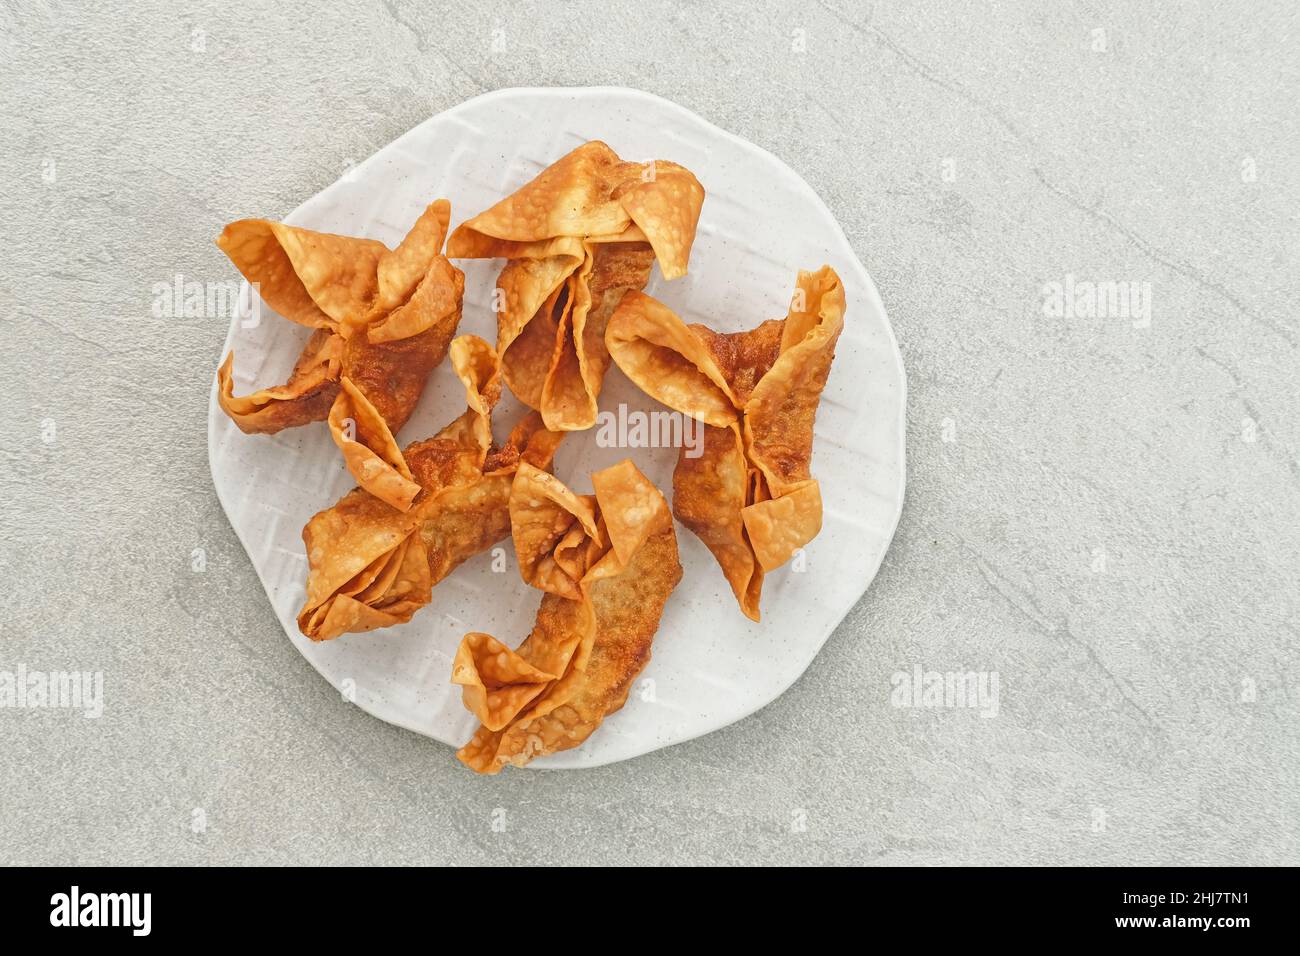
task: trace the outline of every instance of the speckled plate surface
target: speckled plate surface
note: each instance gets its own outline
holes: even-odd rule
[[[394,246],[433,197],[451,200],[453,227],[511,192],[586,139],[603,139],[626,160],[670,159],[692,169],[708,191],[687,277],[668,283],[655,271],[647,290],[689,321],[732,332],[784,314],[798,269],[830,264],[842,277],[848,302],[844,330],[817,418],[813,468],[824,497],[824,527],[800,561],[765,578],[762,625],[744,618],[712,556],[690,532],[677,525],[684,579],[668,603],[649,664],[622,708],[580,748],[537,760],[535,768],[580,768],[626,759],[718,729],[775,700],[800,675],[876,574],[897,525],[903,501],[905,376],[896,342],[874,284],[827,208],[799,176],[770,154],[664,99],[622,88],[505,90],[477,97],[414,128],[300,206],[285,221],[313,229],[375,238]],[[318,671],[348,699],[376,717],[452,745],[464,743],[476,725],[449,679],[452,655],[466,630],[486,631],[515,646],[530,630],[541,595],[521,582],[509,542],[464,564],[435,589],[433,601],[404,626],[314,644],[298,632],[294,618],[304,599],[303,524],[353,486],[323,423],[267,436],[245,436],[219,411],[214,387],[209,416],[209,458],[218,497],[263,583],[286,634]],[[233,321],[225,349],[235,349],[235,394],[284,380],[308,333],[262,306],[260,323]],[[675,448],[600,448],[594,430],[569,436],[556,459],[555,473],[578,492],[590,492],[589,473],[629,456],[670,497]],[[464,410],[464,392],[445,362],[433,373],[417,411],[397,437],[401,445],[428,436]],[[501,261],[457,261],[467,276],[461,331],[496,341],[490,295]],[[601,409],[659,409],[613,366],[600,396]],[[500,437],[522,409],[507,393],[493,418]]]

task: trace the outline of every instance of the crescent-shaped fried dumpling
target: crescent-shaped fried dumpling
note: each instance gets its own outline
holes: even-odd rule
[[[434,436],[398,450],[392,436],[364,395],[343,383],[358,424],[364,422],[371,442],[356,451],[360,469],[373,468],[398,495],[411,497],[408,510],[400,511],[362,486],[310,520],[302,532],[308,560],[307,599],[297,618],[301,632],[315,641],[327,640],[348,632],[366,631],[405,622],[431,599],[431,589],[462,562],[510,535],[509,496],[514,473],[521,464],[547,469],[563,434],[545,430],[537,413],[527,414],[515,427],[504,447],[491,448],[490,412],[500,393],[499,363],[493,349],[481,339],[466,334],[451,343],[451,364],[466,387],[468,409]]]
[[[627,293],[609,323],[605,341],[615,364],[650,396],[705,423],[702,452],[692,457],[683,447],[674,474],[674,515],[706,544],[720,565],[744,613],[757,622],[764,573],[781,566],[820,532],[822,514],[820,489],[810,470],[815,416],[843,324],[845,297],[838,275],[827,265],[816,272],[800,272],[788,316],[740,333],[718,333],[702,325],[687,325],[662,303],[637,291]]]
[[[575,495],[551,475],[523,463],[515,475],[509,499],[513,536],[524,580],[545,591],[532,632],[514,651],[486,633],[471,633],[465,636],[453,663],[452,682],[462,686],[464,702],[482,724],[456,756],[479,773],[496,774],[507,764],[520,766],[539,756],[580,746],[609,715],[623,706],[630,688],[647,663],[665,603],[682,576],[672,518],[663,496],[629,460],[592,474],[594,496]]]
[[[643,289],[656,259],[667,280],[685,275],[705,190],[688,170],[671,162],[625,163],[604,142],[592,141],[576,148],[507,198],[457,228],[448,241],[448,255],[454,258],[507,258],[497,283],[498,343],[506,383],[523,402],[540,411],[548,429],[581,430],[595,422],[598,395],[610,360],[603,340],[608,319],[626,291]]]
[[[264,220],[242,220],[228,225],[217,242],[269,305],[289,320],[315,328],[287,383],[238,397],[233,395],[233,352],[227,356],[218,373],[218,403],[245,433],[268,433],[329,418],[337,442],[341,431],[357,433],[351,441],[365,443],[375,429],[354,419],[357,395],[364,397],[390,433],[399,430],[415,408],[431,370],[444,358],[461,316],[464,277],[441,253],[450,218],[450,203],[439,199],[427,208],[398,247],[392,250],[377,241],[314,232]],[[372,456],[360,456],[339,442],[357,482],[397,508],[409,507],[410,487],[393,483],[393,471],[362,468],[376,459],[390,461],[391,450],[372,448]]]

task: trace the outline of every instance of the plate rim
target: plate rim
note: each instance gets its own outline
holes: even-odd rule
[[[865,289],[882,319],[899,385],[897,420],[897,467],[893,517],[880,554],[865,581],[862,592],[839,614],[838,618],[789,679],[774,695],[735,716],[679,739],[655,744],[635,755],[593,759],[578,766],[527,765],[528,769],[543,771],[579,771],[631,760],[711,734],[748,718],[783,696],[804,674],[851,611],[870,590],[893,543],[906,502],[906,418],[908,385],[906,369],[892,324],[870,271],[852,246],[837,218],[822,198],[797,171],[769,150],[708,120],[692,110],[664,97],[632,87],[604,85],[600,86],[506,87],[481,93],[423,119],[383,145],[352,168],[356,170],[418,128],[439,117],[447,117],[488,100],[511,97],[586,96],[608,95],[640,98],[672,111],[770,162],[786,173],[831,226],[844,254],[857,264],[866,280]],[[209,395],[207,441],[209,473],[222,512],[252,566],[278,624],[279,618],[269,586],[256,566],[243,534],[233,521],[216,474],[214,430],[218,421],[217,382],[214,370]],[[369,716],[445,746],[454,747],[406,721],[377,713],[359,701],[349,701]],[[319,664],[286,633],[289,642],[331,688],[338,689]],[[232,349],[239,326],[239,315],[232,317],[217,363]],[[290,222],[311,200],[336,184],[338,179],[308,196],[280,221]]]

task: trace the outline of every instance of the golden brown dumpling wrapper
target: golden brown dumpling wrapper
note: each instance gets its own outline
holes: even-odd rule
[[[257,283],[264,300],[287,318],[315,328],[287,384],[240,397],[233,396],[232,352],[219,371],[218,404],[247,433],[267,433],[328,418],[351,471],[364,488],[375,481],[374,490],[399,509],[410,487],[394,489],[396,473],[365,468],[392,455],[376,447],[368,457],[344,446],[339,436],[360,430],[363,444],[374,431],[352,420],[354,401],[339,384],[345,378],[368,400],[391,433],[398,431],[413,412],[432,369],[444,358],[461,316],[464,276],[440,253],[450,220],[450,203],[440,199],[429,205],[397,248],[391,251],[380,242],[319,233],[262,220],[245,220],[228,225],[217,242],[250,282]]]
[[[451,266],[440,253],[448,233],[451,209],[449,201],[440,198],[429,205],[396,248],[381,256],[376,269],[376,300],[367,320],[388,316],[413,301],[420,286],[427,282],[430,268],[435,268],[440,272],[444,285]],[[429,319],[437,318],[452,307],[449,302],[443,309],[426,309]],[[415,334],[423,328],[414,328],[407,334]]]
[[[579,583],[589,566],[588,543],[603,541],[597,523],[596,498],[590,495],[576,495],[554,476],[532,469],[520,469],[512,489],[512,536],[523,579],[533,587],[574,600],[579,598]]]
[[[616,364],[647,394],[664,404],[711,426],[724,427],[739,421],[738,403],[728,380],[696,326],[687,326],[664,304],[640,291],[626,294],[606,332],[607,346]]]
[[[447,255],[453,258],[539,258],[554,254],[553,240],[571,238],[591,238],[600,241],[646,241],[653,246],[666,279],[684,276],[705,191],[690,171],[672,162],[626,163],[605,143],[593,140],[574,149],[507,198],[457,228],[449,239]]]
[[[578,147],[510,196],[459,227],[448,240],[448,255],[457,258],[508,258],[497,285],[498,341],[506,383],[523,402],[540,411],[549,429],[582,430],[595,423],[597,397],[610,361],[604,342],[606,323],[626,291],[643,289],[656,258],[666,279],[684,276],[704,196],[703,188],[689,171],[670,162],[624,163],[606,144],[596,141]]]
[[[705,425],[700,457],[690,458],[680,453],[673,479],[673,514],[705,544],[718,562],[743,612],[753,620],[759,620],[759,606],[764,572],[746,530],[743,515],[755,492],[752,474],[738,429],[734,425],[724,428]]]
[[[309,327],[334,331],[343,323],[360,321],[369,311],[376,295],[379,260],[390,251],[376,240],[328,234],[260,219],[247,219],[228,224],[216,242],[250,283],[256,286],[263,299],[284,318]]]
[[[740,333],[718,333],[702,325],[686,325],[663,304],[639,292],[628,292],[609,323],[606,340],[614,362],[650,396],[705,423],[702,454],[692,459],[683,447],[674,475],[674,514],[706,544],[720,565],[745,615],[758,621],[763,574],[783,564],[818,534],[823,516],[820,489],[810,472],[815,415],[843,325],[844,293],[838,276],[827,265],[814,273],[800,272],[788,316]]]
[[[503,375],[512,392],[531,408],[538,409],[542,406],[544,387],[553,374],[557,351],[564,343],[562,327],[567,329],[573,301],[573,271],[583,261],[579,256],[553,256],[542,259],[521,259],[508,261],[498,279],[496,294],[498,305],[498,351],[503,356],[510,355],[510,362],[503,370]]]
[[[396,441],[383,418],[371,403],[348,377],[341,379],[341,392],[331,409],[328,418],[329,427],[336,443],[342,451],[347,468],[362,487],[381,500],[401,511],[408,511],[421,488],[415,481]]]
[[[490,635],[476,632],[467,634],[458,649],[453,666],[454,673],[463,675],[463,698],[468,709],[484,716],[485,725],[499,729],[541,693],[555,676],[525,660]]]
[[[233,351],[227,355],[218,372],[218,401],[221,407],[243,432],[250,434],[272,434],[289,427],[295,427],[325,418],[340,390],[339,382],[344,340],[327,329],[319,329],[310,336],[287,383],[238,397],[233,396]]]
[[[520,766],[539,756],[579,746],[609,715],[622,707],[632,684],[647,663],[665,603],[682,576],[671,515],[662,495],[629,460],[592,475],[595,496],[575,496],[552,476],[522,465],[513,482],[510,510],[514,527],[527,529],[515,535],[525,579],[546,587],[532,632],[513,652],[488,634],[468,633],[454,660],[452,682],[462,685],[465,704],[483,724],[456,756],[479,773],[495,774],[507,764]],[[551,540],[555,566],[577,574],[576,597],[567,597],[568,584],[557,575],[530,579],[530,568],[536,568],[534,549],[541,540]]]
[[[343,454],[347,467],[363,489],[401,511],[409,510],[420,488],[406,464],[383,414],[349,378],[343,377],[341,393],[331,409],[328,420],[331,435]],[[470,411],[451,427],[471,428],[473,434],[458,438],[464,447],[486,449],[490,443],[490,409],[500,391],[498,359],[490,348],[480,348],[481,339],[465,335],[450,345],[453,369],[466,387]],[[389,389],[371,389],[391,402],[404,391],[404,381],[399,377],[391,380]],[[471,475],[477,474],[482,464],[481,458],[464,465]],[[401,342],[380,348],[401,348]],[[491,389],[490,401],[481,391]]]
[[[500,393],[499,363],[490,345],[474,336],[461,336],[452,345],[453,365],[466,388],[468,410],[433,437],[408,445],[391,464],[395,473],[411,480],[420,488],[407,512],[400,511],[364,488],[358,488],[310,520],[302,532],[308,560],[307,599],[298,617],[300,630],[314,640],[327,640],[348,632],[369,630],[405,622],[431,599],[431,589],[463,561],[507,537],[510,532],[509,497],[513,475],[522,462],[547,469],[563,435],[545,430],[537,413],[530,413],[516,425],[504,447],[491,448],[490,412]],[[382,443],[389,456],[396,446]]]

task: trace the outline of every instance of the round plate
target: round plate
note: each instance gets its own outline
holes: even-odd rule
[[[687,277],[666,283],[656,270],[646,290],[689,321],[733,332],[785,314],[798,270],[831,265],[844,281],[847,303],[844,329],[817,417],[813,467],[824,497],[824,526],[802,557],[765,578],[761,625],[744,618],[714,558],[688,530],[677,525],[684,577],[666,607],[650,661],[623,707],[579,748],[534,761],[534,768],[578,768],[626,759],[721,728],[768,704],[794,682],[872,581],[896,528],[903,500],[905,379],[901,358],[877,290],[827,208],[803,180],[774,156],[666,100],[623,88],[505,90],[480,96],[419,125],[301,205],[285,221],[313,229],[397,242],[432,198],[450,199],[453,225],[485,210],[582,142],[601,138],[627,161],[672,160],[693,170],[707,191]],[[299,633],[294,618],[303,602],[306,565],[300,530],[314,513],[331,505],[353,485],[323,423],[265,436],[243,436],[219,409],[214,387],[209,416],[209,462],[220,501],[255,567],[285,632],[307,659],[346,698],[378,718],[456,746],[468,740],[476,724],[449,679],[453,653],[466,630],[486,631],[514,647],[531,628],[541,594],[521,582],[509,540],[466,563],[435,588],[432,602],[405,625],[315,644]],[[308,333],[262,306],[260,320],[235,318],[225,348],[235,350],[235,394],[284,381]],[[590,492],[589,473],[629,456],[670,497],[675,448],[602,448],[593,429],[568,436],[556,460],[555,473],[577,492]],[[401,445],[428,436],[464,411],[464,392],[445,362],[432,374],[421,404],[397,438]],[[461,329],[496,341],[490,293],[502,261],[459,261],[467,276]],[[604,411],[660,409],[612,366],[599,401]],[[503,436],[522,408],[506,394],[493,418]]]

